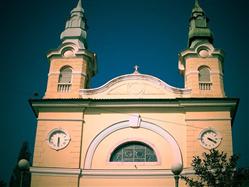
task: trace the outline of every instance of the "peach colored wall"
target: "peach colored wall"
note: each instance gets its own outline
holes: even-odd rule
[[[65,113],[48,112],[44,113],[40,113],[38,120],[36,136],[35,147],[34,151],[33,166],[42,167],[58,167],[77,168],[79,167],[80,159],[81,134],[82,128],[82,113]],[[50,148],[47,142],[48,133],[55,128],[61,128],[70,134],[71,140],[67,147],[61,150],[57,151]]]
[[[84,59],[74,57],[76,58],[58,58],[60,59],[55,58],[51,60],[50,65],[49,75],[48,76],[47,89],[44,97],[47,98],[79,98],[79,91],[81,88],[85,88],[86,84],[86,79],[85,75],[88,74],[87,69],[88,69],[87,65],[87,61]],[[60,70],[60,69],[65,66],[71,66],[72,68],[72,84],[71,91],[62,93],[63,92],[57,92],[57,88]]]
[[[222,70],[221,61],[217,58],[187,58],[186,60],[185,75],[185,87],[187,88],[191,88],[192,92],[191,96],[194,97],[224,97],[225,95],[224,91],[223,78],[223,74]],[[198,68],[203,65],[209,67],[211,72],[211,81],[212,83],[211,90],[200,90],[199,87],[198,72]]]
[[[187,126],[188,124],[187,133],[187,153],[186,166],[190,166],[192,160],[194,155],[198,155],[201,156],[203,152],[208,152],[208,150],[204,148],[200,145],[200,141],[198,139],[199,136],[201,131],[206,128],[212,128],[216,130],[222,137],[222,141],[218,148],[219,149],[225,152],[229,155],[233,154],[232,153],[232,136],[231,121],[229,112],[189,112],[186,114]]]
[[[77,187],[78,185],[78,177],[72,176],[55,176],[43,175],[39,175],[33,174],[32,177],[31,187]]]
[[[145,177],[115,177],[117,178],[111,177],[107,178],[101,177],[95,178],[97,177],[82,177],[80,180],[80,187],[127,187],[171,187],[175,186],[174,179],[171,177],[152,177],[154,178],[148,177],[149,178]],[[181,180],[179,186],[185,186],[183,182]]]
[[[138,138],[143,139],[145,136],[149,143],[150,142],[155,145],[156,149],[160,150],[161,158],[163,165],[157,166],[152,166],[155,168],[160,168],[165,167],[169,168],[169,160],[167,160],[171,154],[169,153],[170,149],[167,149],[168,145],[160,136],[154,132],[140,128],[136,129],[131,128],[118,131],[110,135],[102,142],[96,151],[93,163],[93,167],[99,168],[104,167],[112,168],[112,166],[106,163],[100,164],[100,160],[105,162],[108,156],[104,154],[109,154],[111,147],[120,142],[126,139],[134,139]],[[181,149],[183,156],[185,156],[186,138],[186,130],[184,118],[184,114],[180,113],[168,113],[163,110],[155,109],[153,111],[146,109],[135,109],[136,111],[140,111],[139,113],[143,121],[148,121],[157,125],[168,131],[176,140]],[[92,114],[89,110],[85,116],[84,133],[83,138],[82,161],[84,161],[87,149],[94,137],[104,129],[116,123],[121,121],[128,120],[133,113],[129,113],[127,110],[119,109],[115,109],[120,113],[111,113],[101,110],[100,111],[96,110]],[[126,166],[122,166],[122,168],[131,168],[127,164]],[[175,123],[182,124],[176,126]],[[84,163],[80,164],[83,168]],[[106,110],[112,110],[111,108]],[[96,164],[95,161],[99,161]]]
[[[106,128],[118,122],[128,120],[132,114],[139,113],[143,121],[147,121],[156,125],[164,129],[175,138],[182,152],[184,168],[190,167],[193,155],[200,155],[206,150],[200,144],[198,138],[202,129],[211,127],[217,130],[222,136],[222,142],[218,148],[232,155],[232,147],[231,124],[230,113],[225,111],[211,111],[207,112],[197,111],[181,112],[164,108],[135,108],[131,109],[127,108],[96,108],[86,110],[84,116],[82,112],[71,111],[67,112],[55,112],[53,108],[49,111],[41,111],[38,118],[36,139],[34,155],[33,166],[38,167],[75,168],[80,168],[84,169],[85,156],[90,144],[96,136]],[[95,152],[92,161],[92,169],[170,169],[172,154],[169,144],[159,135],[154,132],[147,129],[139,128],[126,128],[114,132],[108,136],[100,143]],[[137,163],[135,168],[134,163],[115,164],[108,162],[111,152],[118,145],[127,140],[134,140],[143,141],[155,149],[158,156],[158,162],[152,164],[146,163],[145,164]],[[137,186],[173,186],[173,176],[163,177],[154,176],[131,178],[127,177],[99,177],[88,177],[83,175],[80,179],[80,186],[120,186],[127,184]],[[68,132],[71,137],[71,141],[65,149],[57,151],[50,148],[46,141],[48,133],[55,128],[62,128]],[[57,177],[53,178],[47,176],[33,175],[32,180],[33,187],[46,186],[58,186],[69,183],[60,181],[68,181],[68,177],[63,178]],[[75,186],[73,181],[71,186]]]
[[[170,169],[172,161],[172,155],[170,147],[166,141],[160,136],[151,131],[144,129],[128,128],[115,132],[102,141],[98,147],[94,155],[92,169],[99,169],[103,168],[110,169],[114,169],[118,167],[119,169]],[[136,141],[134,140],[141,141],[147,143],[147,142],[151,144],[157,154],[158,158],[158,162],[150,164],[148,163],[119,163],[109,162],[110,154],[114,147],[117,147],[121,142],[128,141],[132,141],[130,140]],[[135,167],[136,164],[136,168]]]

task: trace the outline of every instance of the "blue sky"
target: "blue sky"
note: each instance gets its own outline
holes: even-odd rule
[[[89,50],[96,52],[98,60],[98,72],[91,82],[92,87],[97,87],[117,76],[133,72],[133,66],[138,64],[140,72],[158,77],[172,86],[183,87],[183,80],[178,71],[178,53],[187,48],[188,21],[195,0],[176,0],[172,1],[166,0],[84,0],[83,2],[89,27],[88,34],[88,44]],[[34,92],[38,92],[42,98],[45,91],[49,64],[45,56],[49,50],[59,47],[60,42],[59,38],[72,9],[77,5],[77,0],[38,0],[34,2],[26,0],[13,0],[11,1],[1,1],[0,9],[1,15],[1,76],[2,83],[1,87],[1,101],[0,148],[1,152],[0,161],[0,178],[8,181],[12,169],[15,165],[18,152],[23,141],[29,141],[31,150],[33,149],[36,125],[36,120],[28,103]],[[231,1],[223,0],[202,0],[200,4],[210,19],[210,27],[214,34],[214,47],[225,50],[224,73],[225,92],[228,97],[240,98],[240,103],[233,126],[234,153],[240,154],[240,166],[249,166],[247,155],[249,155],[249,145],[247,139],[249,135],[248,107],[249,103],[248,97],[249,79],[248,62],[249,8],[248,1],[244,0]]]

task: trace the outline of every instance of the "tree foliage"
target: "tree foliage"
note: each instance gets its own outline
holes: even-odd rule
[[[0,187],[7,187],[7,184],[2,180],[0,180]]]
[[[243,183],[248,182],[249,175],[248,169],[237,169],[237,162],[239,158],[238,156],[232,156],[228,158],[226,153],[218,151],[219,150],[212,149],[209,153],[205,153],[203,154],[203,158],[202,160],[199,156],[195,156],[191,164],[197,176],[198,177],[192,178],[185,176],[181,176],[182,179],[185,180],[186,184],[187,184],[192,187],[202,187],[206,186],[213,187],[238,187],[242,185]]]
[[[22,174],[22,181],[23,187],[28,187],[30,186],[31,176],[29,171],[21,171],[21,170],[18,166],[18,162],[22,159],[27,159],[25,160],[31,161],[31,154],[29,150],[29,146],[28,142],[24,141],[22,145],[19,152],[17,159],[17,162],[14,169],[13,170],[9,183],[9,187],[20,187],[21,176]]]

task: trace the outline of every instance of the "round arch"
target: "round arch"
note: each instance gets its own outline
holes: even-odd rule
[[[183,166],[182,157],[181,151],[179,146],[176,141],[170,133],[164,129],[157,125],[150,122],[145,121],[141,121],[140,128],[143,128],[151,131],[159,135],[166,141],[169,143],[171,149],[172,155],[173,160],[172,161],[171,167],[181,167]],[[94,138],[90,144],[86,153],[86,155],[84,165],[84,169],[91,169],[93,156],[99,144],[108,136],[114,132],[127,128],[131,128],[128,120],[124,121],[122,121],[114,124],[108,127],[102,131]]]

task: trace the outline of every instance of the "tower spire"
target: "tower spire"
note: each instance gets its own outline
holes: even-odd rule
[[[69,19],[66,23],[65,30],[61,33],[61,37],[62,43],[72,42],[76,44],[79,48],[80,49],[86,49],[87,47],[86,36],[87,38],[87,31],[86,33],[87,27],[86,20],[84,14],[84,9],[83,9],[81,0],[79,0],[76,7],[71,11],[71,14]]]
[[[208,21],[209,21],[199,3],[199,0],[195,0],[195,2],[192,12],[190,20],[189,28],[188,41],[188,46],[191,47],[192,42],[196,40],[205,40],[211,43],[213,42],[213,36],[211,31],[208,26]]]
[[[77,6],[78,7],[82,8],[82,4],[81,0],[79,0]]]
[[[195,0],[195,7],[200,7],[199,4],[199,0]]]
[[[84,10],[82,6],[82,2],[83,1],[79,0],[76,7],[71,11],[71,14],[75,12],[82,12],[80,13],[84,14]]]

